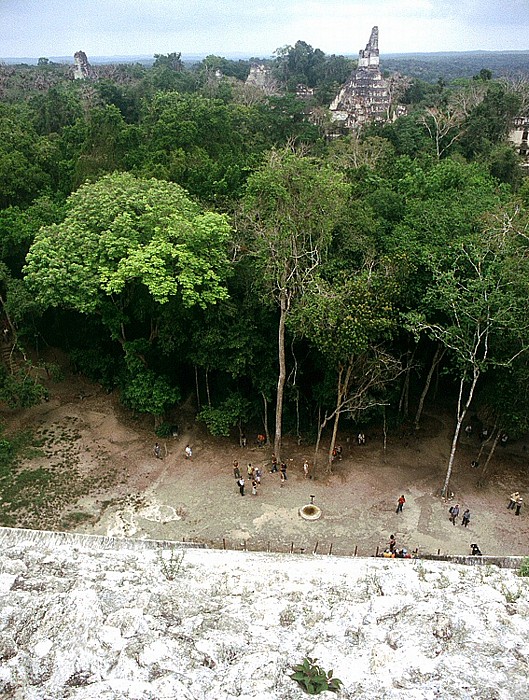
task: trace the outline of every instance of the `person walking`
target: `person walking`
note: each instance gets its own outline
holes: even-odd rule
[[[260,470],[257,466],[254,470],[254,479],[258,487],[261,483],[261,479],[262,475],[261,468]]]
[[[255,496],[257,495],[257,489],[258,483],[255,478],[252,482],[252,495]]]
[[[287,466],[285,462],[283,460],[280,465],[280,470],[283,482],[287,480]]]
[[[520,496],[520,493],[516,491],[511,494],[509,498],[510,498],[509,503],[507,507],[509,509],[514,509],[516,505],[517,501]]]
[[[516,508],[515,515],[518,516],[520,515],[521,508],[523,504],[523,498],[521,497],[519,497],[516,502]]]
[[[254,471],[253,467],[251,463],[248,463],[247,466],[247,476],[250,481],[253,477]]]
[[[239,468],[239,464],[237,460],[234,460],[233,465],[233,470],[235,479],[240,479],[241,477],[240,469]]]
[[[466,509],[463,513],[462,517],[462,521],[461,525],[465,527],[465,528],[469,526],[468,525],[470,521],[471,514],[469,509]]]
[[[459,504],[456,504],[449,509],[450,516],[450,520],[455,527],[457,517],[459,516],[460,508],[459,509]]]
[[[403,511],[403,507],[406,501],[404,495],[401,495],[398,500],[398,502],[396,512],[397,514],[402,512]]]
[[[278,462],[277,458],[275,454],[272,454],[271,461],[271,468],[270,473],[273,473],[278,472]]]
[[[390,537],[388,544],[390,553],[393,554],[395,553],[396,545],[396,539],[394,534],[391,534]]]
[[[306,478],[308,478],[309,472],[309,464],[308,460],[305,460],[303,464],[303,470],[305,479]]]
[[[185,448],[185,459],[192,459],[192,449],[188,443]]]
[[[243,477],[240,477],[237,481],[237,483],[239,487],[240,495],[243,496],[246,494],[244,492],[245,482]]]
[[[153,449],[155,457],[158,459],[162,459],[162,455],[161,448],[158,442],[156,442]]]

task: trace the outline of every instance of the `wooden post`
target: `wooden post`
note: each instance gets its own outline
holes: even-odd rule
[[[224,537],[222,541],[223,545],[223,549],[226,550],[226,541]]]
[[[333,543],[331,542],[329,549],[329,557],[332,553]]]
[[[294,547],[294,546],[293,542],[291,542],[290,548],[290,552],[292,555]]]
[[[270,541],[268,541],[267,544],[267,552],[270,552]]]
[[[243,541],[244,545],[244,551],[247,551],[247,541],[245,540]]]
[[[354,553],[353,557],[354,556],[356,557],[357,555],[358,547],[359,546],[355,545]]]
[[[440,554],[441,550],[439,549],[438,548],[437,555],[440,556]]]
[[[313,554],[316,554],[318,547],[319,542],[317,541],[316,540],[315,546],[313,552]]]
[[[376,550],[375,557],[378,557],[379,555],[379,547],[377,546]]]

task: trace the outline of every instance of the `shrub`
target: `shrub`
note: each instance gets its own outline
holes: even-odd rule
[[[518,572],[519,576],[525,577],[529,577],[529,557],[525,557],[522,561],[520,568]]]
[[[306,657],[302,663],[293,667],[294,673],[289,676],[294,680],[297,681],[308,694],[315,695],[325,691],[337,692],[343,684],[339,679],[333,677],[333,670],[326,672],[317,664],[317,658]]]

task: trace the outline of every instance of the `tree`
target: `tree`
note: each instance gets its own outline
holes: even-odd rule
[[[332,466],[332,456],[338,431],[340,416],[345,413],[355,416],[369,408],[383,403],[380,396],[385,385],[396,377],[400,370],[400,364],[384,348],[381,342],[384,336],[388,337],[395,324],[395,315],[391,299],[393,285],[385,279],[385,275],[370,271],[361,271],[345,279],[340,278],[331,283],[316,278],[292,313],[292,326],[322,353],[323,364],[334,374],[335,390],[334,405],[325,410],[323,419],[319,422],[314,461],[316,466],[322,432],[329,422],[333,420],[333,428],[328,455],[328,472]]]
[[[163,68],[167,68],[173,71],[178,72],[183,71],[183,63],[181,59],[181,52],[173,52],[166,54],[154,54],[155,60],[153,66],[154,69]]]
[[[417,332],[425,331],[449,350],[458,382],[458,393],[455,428],[444,482],[441,492],[443,496],[447,496],[461,428],[473,398],[479,378],[491,368],[497,366],[508,367],[529,348],[529,319],[528,288],[529,273],[526,260],[519,256],[520,235],[512,228],[510,219],[505,219],[495,228],[487,227],[472,240],[454,247],[452,254],[432,259],[434,281],[424,298],[422,319],[411,313],[412,325]],[[438,320],[429,320],[436,315]]]
[[[250,245],[256,261],[257,274],[261,276],[267,290],[279,307],[278,338],[278,356],[279,370],[277,384],[274,452],[280,457],[282,432],[283,399],[286,376],[285,335],[287,317],[291,311],[293,300],[301,294],[315,273],[331,241],[333,229],[343,207],[348,189],[341,176],[313,160],[292,151],[272,151],[263,167],[250,176],[244,201],[246,221],[252,239]]]
[[[203,308],[227,297],[226,279],[230,271],[227,246],[231,230],[225,216],[209,212],[203,213],[178,185],[154,180],[140,180],[129,174],[115,173],[83,186],[69,198],[67,215],[62,223],[41,228],[28,254],[24,271],[27,286],[42,306],[71,308],[82,314],[99,316],[113,338],[122,345],[126,360],[133,354],[140,358],[143,366],[147,367],[149,351],[158,336],[164,306],[171,304],[173,313],[178,315],[195,306]],[[135,402],[145,392],[145,376],[132,393]],[[129,363],[129,370],[137,372],[139,365]],[[129,342],[143,339],[143,343],[132,347]],[[157,396],[168,393],[162,386]]]

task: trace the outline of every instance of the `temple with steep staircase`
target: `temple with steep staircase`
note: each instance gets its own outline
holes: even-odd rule
[[[330,106],[333,121],[338,122],[347,129],[356,128],[369,121],[385,121],[391,117],[391,96],[389,84],[381,75],[378,41],[378,26],[373,26],[370,37],[365,49],[359,51],[358,68],[354,70],[349,79],[342,87]]]

